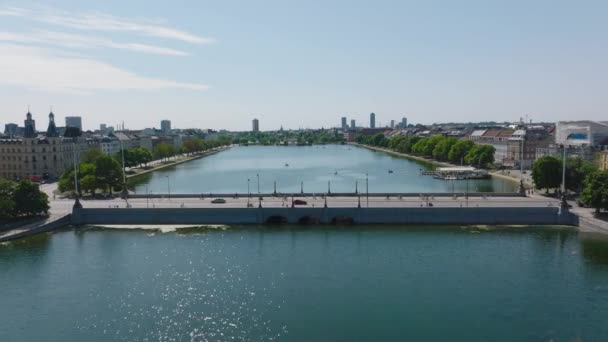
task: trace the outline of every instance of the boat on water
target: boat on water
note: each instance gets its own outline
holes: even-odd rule
[[[393,170],[388,170],[388,173],[391,174],[393,173]]]
[[[289,167],[289,164],[287,163],[285,163],[285,167]]]

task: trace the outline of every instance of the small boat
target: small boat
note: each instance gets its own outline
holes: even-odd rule
[[[285,163],[285,167],[289,167],[289,164],[287,163]]]
[[[338,175],[338,172],[336,171],[335,170],[334,175]]]
[[[388,170],[389,175],[390,174],[393,173],[393,170]]]

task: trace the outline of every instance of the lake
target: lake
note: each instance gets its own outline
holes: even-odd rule
[[[322,193],[328,191],[328,181],[332,192],[354,192],[357,186],[359,192],[366,192],[366,173],[368,176],[369,192],[465,192],[515,192],[519,184],[501,179],[458,181],[447,181],[421,175],[419,170],[431,168],[429,164],[399,157],[358,147],[345,145],[317,145],[313,146],[243,146],[235,147],[223,152],[144,175],[131,180],[136,193],[145,194],[147,190],[151,193],[247,193],[249,180],[249,192],[258,193],[258,174],[260,193],[273,193],[275,181],[278,192],[289,193],[300,192],[302,183],[305,192]]]
[[[489,227],[411,227],[381,226],[339,227],[324,226],[306,227],[287,226],[283,227],[231,227],[227,229],[191,229],[186,233],[143,230],[71,230],[0,245],[0,341],[194,341],[239,340],[318,341],[447,340],[480,341],[604,341],[608,335],[608,242],[600,240],[587,240],[571,229],[522,227],[494,230]]]

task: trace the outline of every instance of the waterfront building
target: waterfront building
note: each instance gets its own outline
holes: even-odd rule
[[[547,148],[552,142],[545,128],[540,126],[537,127],[529,127],[525,129],[517,129],[508,140],[507,153],[507,157],[504,162],[505,166],[518,167],[522,168],[522,163],[524,169],[530,169],[537,156],[537,150],[540,148]]]
[[[587,147],[595,148],[602,145],[608,138],[608,121],[594,121],[584,120],[582,121],[561,121],[556,124],[555,137],[555,143],[558,145],[563,145]]]
[[[347,120],[347,118],[346,117],[342,117],[341,120],[341,128],[344,130],[348,129]]]
[[[259,132],[259,120],[256,118],[255,117],[252,121],[252,130],[255,134],[255,132]]]
[[[115,136],[111,135],[109,136],[105,136],[100,139],[100,148],[102,153],[112,156],[119,152],[120,152],[120,142]]]
[[[370,124],[369,128],[375,129],[374,128],[376,127],[375,120],[376,120],[375,117],[375,113],[372,112],[370,115]]]
[[[505,129],[496,128],[492,129],[487,129],[475,130],[470,134],[469,139],[473,141],[477,144],[490,145],[494,147],[495,149],[494,159],[496,163],[504,164],[508,156],[508,143],[514,131],[510,129]]]
[[[355,119],[351,119],[350,128],[351,130],[355,130],[356,128],[356,123]]]
[[[65,126],[68,127],[76,127],[80,130],[82,131],[82,118],[79,116],[66,116],[65,119]]]
[[[171,121],[169,120],[162,120],[161,123],[161,130],[163,134],[170,134],[171,132]]]
[[[80,136],[67,138],[60,135],[54,121],[54,113],[49,113],[49,124],[46,131],[46,135],[37,135],[35,131],[35,122],[32,118],[32,114],[29,111],[26,115],[24,137],[18,138],[0,139],[0,177],[8,179],[22,179],[27,178],[38,180],[59,177],[67,168],[72,167],[75,157],[78,161],[82,152],[95,148],[99,148],[99,140],[90,138],[85,138]]]

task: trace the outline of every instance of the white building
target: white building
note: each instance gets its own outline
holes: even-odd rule
[[[555,137],[555,143],[559,145],[563,145],[583,147],[598,147],[607,143],[608,139],[608,122],[592,121],[584,120],[586,121],[561,121],[556,124]]]

